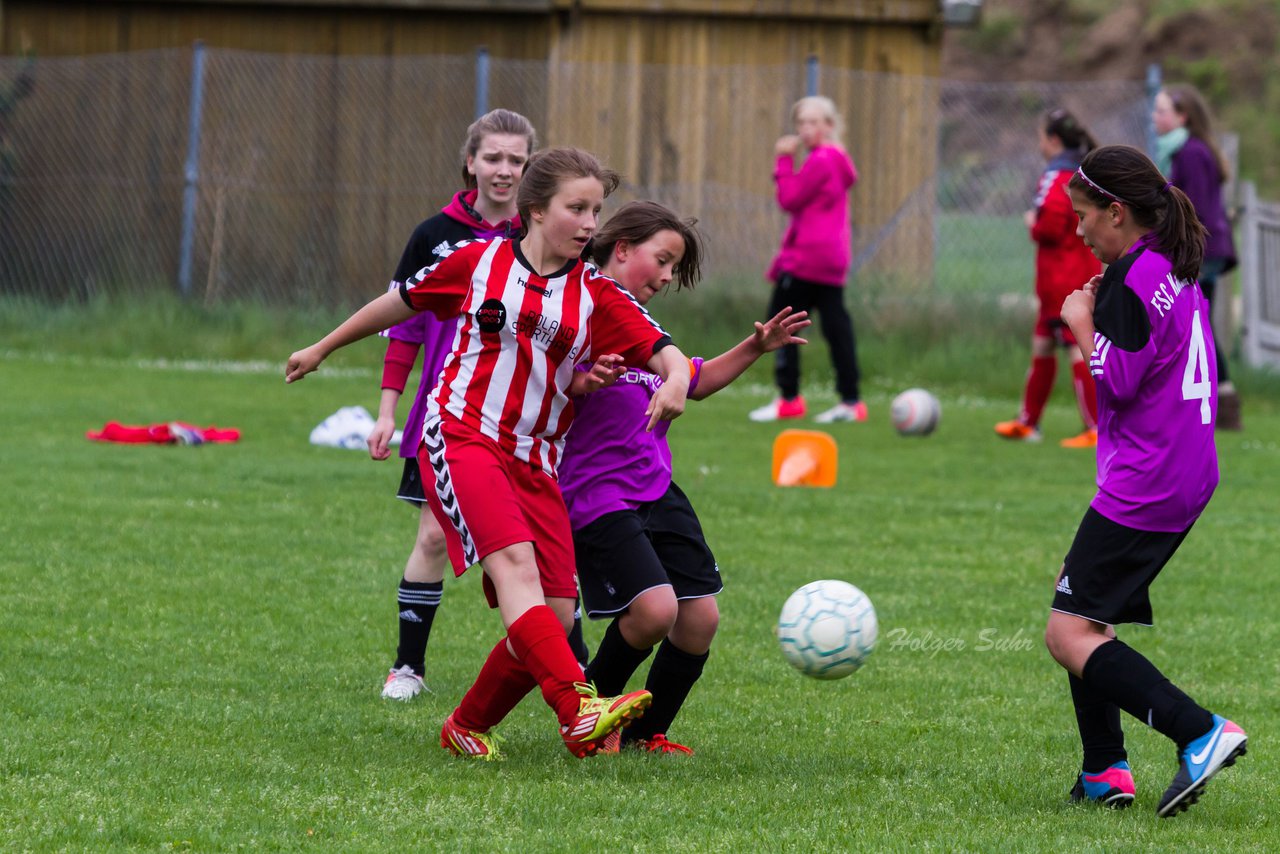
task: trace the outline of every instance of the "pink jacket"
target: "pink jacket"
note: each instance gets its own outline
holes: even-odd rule
[[[779,251],[768,271],[768,278],[775,281],[783,274],[823,284],[843,286],[851,263],[851,226],[847,193],[857,180],[856,167],[847,153],[837,146],[823,145],[813,149],[798,173],[794,171],[792,155],[782,155],[777,158],[774,172],[779,206],[791,216]]]

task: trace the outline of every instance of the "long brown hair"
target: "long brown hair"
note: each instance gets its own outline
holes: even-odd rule
[[[660,231],[667,230],[673,231],[683,239],[685,249],[680,261],[672,270],[677,289],[694,287],[701,277],[701,264],[702,248],[700,235],[696,227],[697,220],[692,218],[682,220],[676,213],[660,203],[649,201],[632,201],[620,208],[595,234],[588,252],[596,265],[602,268],[607,265],[618,242],[623,241],[632,246],[640,245]]]
[[[1230,178],[1230,167],[1214,138],[1212,117],[1209,108],[1200,93],[1194,87],[1187,85],[1172,85],[1164,88],[1176,112],[1185,118],[1185,127],[1189,135],[1198,139],[1208,146],[1213,155],[1219,169],[1219,183],[1224,183]]]
[[[1098,208],[1106,208],[1113,203],[1123,204],[1129,209],[1136,223],[1154,233],[1155,248],[1170,260],[1175,277],[1189,281],[1197,279],[1203,256],[1206,230],[1199,220],[1191,200],[1179,189],[1171,185],[1145,153],[1131,146],[1111,145],[1095,149],[1084,158],[1078,172],[1070,179],[1069,188],[1080,193]]]

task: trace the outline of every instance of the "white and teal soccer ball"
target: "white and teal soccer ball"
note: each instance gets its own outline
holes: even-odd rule
[[[932,433],[940,421],[941,411],[940,403],[934,395],[921,388],[911,388],[898,395],[891,403],[890,413],[893,426],[902,436],[924,436]]]
[[[777,635],[786,660],[805,675],[826,680],[842,678],[857,670],[874,648],[878,632],[877,616],[870,599],[854,585],[838,580],[817,580],[802,586],[789,597],[783,607],[777,626]]]

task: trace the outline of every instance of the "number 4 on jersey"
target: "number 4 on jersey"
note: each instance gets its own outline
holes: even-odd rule
[[[1209,372],[1206,343],[1201,324],[1201,314],[1198,308],[1193,315],[1188,355],[1182,382],[1182,396],[1184,400],[1199,400],[1202,424],[1210,424],[1212,419],[1210,400],[1212,393],[1212,382]]]

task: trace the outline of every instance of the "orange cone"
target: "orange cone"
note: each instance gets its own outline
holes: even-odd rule
[[[838,457],[836,442],[831,435],[818,431],[788,429],[779,434],[774,443],[772,471],[774,482],[780,486],[800,486],[833,487],[836,481]]]

